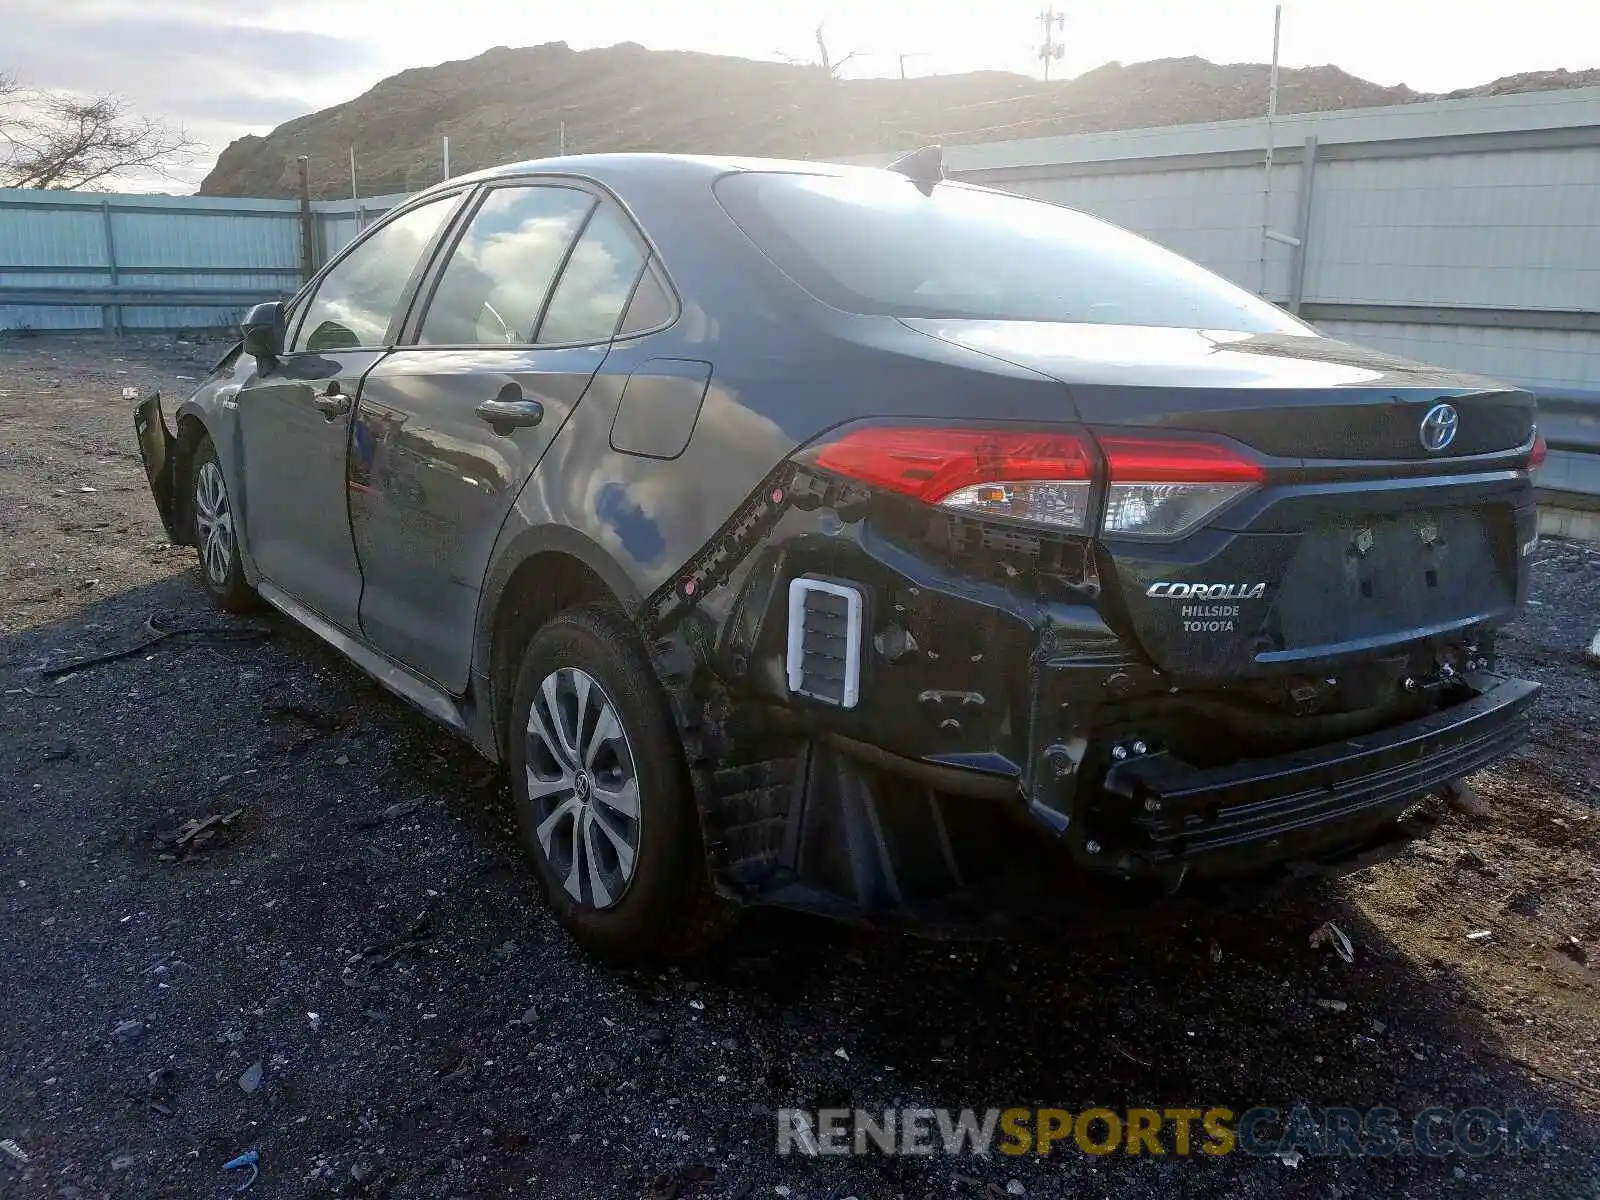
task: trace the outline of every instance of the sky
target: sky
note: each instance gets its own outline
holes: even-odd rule
[[[181,176],[196,183],[229,140],[356,96],[395,71],[473,56],[489,48],[565,41],[577,50],[632,40],[654,49],[688,49],[769,59],[815,59],[814,30],[820,20],[833,58],[856,51],[844,74],[879,75],[914,74],[996,69],[1038,74],[1039,13],[1051,0],[703,0],[588,0],[558,4],[536,0],[0,0],[0,70],[31,86],[85,93],[116,92],[141,112],[180,124],[208,148]],[[1281,60],[1286,67],[1331,64],[1377,82],[1443,92],[1521,71],[1600,66],[1600,7],[1588,0],[1312,0],[1285,0]],[[1196,55],[1218,62],[1271,60],[1273,0],[1054,0],[1065,16],[1066,57],[1051,74],[1073,76],[1107,62]]]

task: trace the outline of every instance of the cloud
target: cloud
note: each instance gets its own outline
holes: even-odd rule
[[[271,28],[227,17],[197,0],[148,0],[134,5],[121,0],[96,0],[64,6],[57,0],[7,0],[6,37],[0,47],[0,65],[27,85],[89,93],[116,92],[141,111],[170,120],[216,127],[267,127],[316,108],[344,90],[340,85],[363,77],[371,67],[371,55],[360,40],[325,33]],[[299,10],[294,0],[257,0],[249,15],[256,20]]]

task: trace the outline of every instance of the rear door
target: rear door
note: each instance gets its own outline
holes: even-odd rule
[[[570,180],[515,182],[486,189],[455,245],[431,275],[401,345],[370,372],[362,390],[351,450],[351,524],[364,581],[360,610],[361,631],[374,646],[457,694],[466,688],[477,603],[492,548],[508,510],[600,367],[647,257],[643,241],[624,214],[607,198]]]
[[[329,268],[299,307],[299,316],[281,360],[243,387],[236,398],[247,542],[261,575],[330,621],[348,630],[355,630],[361,585],[346,503],[346,456],[351,416],[363,377],[381,358],[411,282],[426,262],[426,253],[462,198],[457,192],[412,207],[376,227]]]

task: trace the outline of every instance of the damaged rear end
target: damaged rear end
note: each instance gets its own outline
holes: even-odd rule
[[[721,884],[743,895],[896,926],[998,928],[1041,916],[1052,928],[1103,922],[1107,895],[1137,903],[1366,867],[1431,829],[1442,789],[1513,750],[1525,737],[1536,686],[1497,672],[1494,634],[1524,603],[1537,522],[1529,476],[1540,455],[1530,396],[1470,377],[1442,374],[1315,337],[906,321],[913,329],[1050,375],[1035,421],[868,418],[830,431],[784,464],[686,572],[651,602],[656,631],[678,630],[716,681],[696,720],[708,841]]]

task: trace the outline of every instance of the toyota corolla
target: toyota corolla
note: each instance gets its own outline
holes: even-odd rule
[[[1523,739],[1535,686],[1497,673],[1494,632],[1524,604],[1537,521],[1529,474],[1543,454],[1527,392],[1344,344],[1157,245],[1080,212],[947,179],[932,151],[887,170],[653,155],[591,156],[519,164],[449,181],[406,201],[334,258],[294,299],[253,310],[240,342],[169,416],[152,396],[135,422],[156,503],[173,540],[197,547],[204,587],[228,610],[264,599],[506,768],[533,873],[562,924],[591,952],[619,958],[686,953],[718,935],[742,905],[781,904],[897,928],[1003,930],[1040,915],[1052,926],[1298,876],[1346,872],[1383,858],[1434,823],[1440,794]]]

